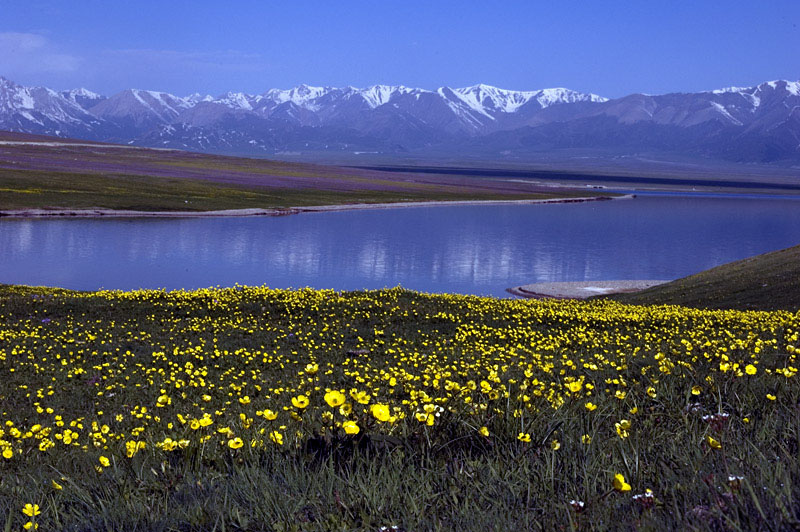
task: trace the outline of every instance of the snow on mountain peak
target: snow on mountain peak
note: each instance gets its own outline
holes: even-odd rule
[[[211,95],[203,95],[200,93],[196,92],[183,98],[183,100],[192,105],[202,102],[210,102],[215,100]]]
[[[778,90],[781,85],[783,89],[791,95],[796,96],[800,95],[800,82],[796,82],[785,80],[774,80],[772,81],[764,82],[757,86],[757,90],[765,90],[765,86],[771,88],[769,89]]]
[[[530,99],[532,93],[517,93],[513,91],[505,91],[492,86],[481,84],[469,87],[452,89],[452,93],[458,97],[462,102],[475,111],[493,120],[495,119],[491,112],[512,112],[525,103]]]
[[[103,97],[96,93],[85,88],[78,88],[65,91],[61,93],[63,96],[67,96],[73,99],[77,97],[81,97],[91,99],[100,99]]]
[[[771,81],[763,82],[756,86],[744,87],[731,86],[710,91],[708,91],[714,94],[733,93],[740,93],[760,90],[764,90],[767,88],[776,89],[781,85],[783,85],[786,91],[793,95],[797,95],[800,90],[800,81],[776,80]]]
[[[380,85],[371,86],[366,88],[360,89],[351,88],[354,92],[362,97],[372,109],[387,103],[396,95],[427,92],[420,89],[409,88],[401,85],[400,86]]]
[[[313,86],[305,84],[301,84],[293,89],[295,93],[304,96],[319,95],[326,91],[327,87],[323,87]]]
[[[543,108],[556,104],[582,102],[586,101],[599,103],[607,101],[609,99],[592,93],[583,93],[565,88],[550,88],[535,91],[537,94],[536,99]]]
[[[23,123],[34,124],[38,127],[47,127],[44,122],[60,123],[67,127],[84,125],[87,120],[92,120],[91,115],[76,102],[51,89],[42,87],[24,87],[2,77],[0,81],[0,121],[10,117],[13,123],[19,124],[21,119]],[[23,126],[23,130],[30,126]],[[10,129],[6,126],[2,129]]]
[[[302,108],[310,110],[318,110],[319,106],[312,102],[334,90],[329,87],[319,87],[302,84],[291,89],[269,89],[263,96],[279,104],[290,102]]]
[[[796,96],[800,96],[800,82],[794,81],[776,80],[761,83],[757,86],[747,87],[737,87],[733,86],[710,91],[711,94],[719,95],[731,93],[738,94],[750,102],[753,111],[761,105],[761,98],[766,90],[777,90],[781,85],[789,95]]]
[[[434,91],[397,85],[377,84],[362,88],[300,85],[286,90],[273,89],[257,95],[231,91],[216,98],[198,93],[181,98],[164,92],[129,89],[107,98],[85,89],[56,91],[43,87],[23,87],[0,76],[0,129],[143,144],[162,143],[184,148],[217,151],[250,149],[269,150],[293,146],[315,148],[334,139],[338,148],[357,149],[361,147],[412,150],[439,142],[458,151],[460,139],[478,139],[488,134],[486,150],[502,150],[514,146],[528,128],[565,126],[564,132],[576,131],[597,138],[602,122],[581,123],[580,118],[600,116],[614,117],[622,127],[635,122],[643,127],[670,125],[685,127],[707,123],[713,135],[702,141],[716,153],[731,153],[739,148],[718,148],[720,129],[748,128],[748,135],[762,135],[766,142],[777,145],[795,129],[776,128],[774,124],[794,124],[800,114],[800,81],[774,80],[750,87],[730,87],[702,93],[679,93],[650,98],[635,95],[614,100],[612,105],[591,105],[608,100],[594,94],[558,88],[523,91],[506,90],[482,83],[462,88],[442,87]],[[619,130],[635,142],[640,134],[635,131]],[[673,150],[671,136],[663,144]]]
[[[5,95],[0,101],[0,106],[8,110],[21,109],[33,109],[36,107],[34,98],[31,93],[31,88],[18,86],[12,82],[6,86],[7,90]]]
[[[741,87],[731,86],[729,87],[722,88],[709,91],[714,94],[735,93],[739,93],[754,89],[751,87]]]
[[[593,94],[586,94],[563,88],[555,88],[530,91],[519,91],[507,90],[484,84],[479,84],[470,87],[453,89],[454,93],[471,108],[487,117],[494,118],[493,112],[513,113],[526,104],[535,99],[542,109],[558,103],[572,103],[581,101],[600,102],[607,101],[607,99]]]
[[[228,92],[215,100],[212,98],[209,100],[201,100],[204,101],[215,101],[233,109],[253,110],[252,100],[256,97],[239,92]],[[187,100],[192,101],[188,97]],[[197,103],[195,100],[193,103]]]

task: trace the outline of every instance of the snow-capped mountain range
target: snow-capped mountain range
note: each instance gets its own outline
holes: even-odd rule
[[[560,88],[516,92],[482,84],[464,88],[442,87],[436,90],[383,85],[360,88],[313,87],[304,84],[288,90],[271,89],[259,94],[231,92],[215,97],[198,93],[182,97],[163,92],[129,89],[107,97],[82,89],[58,92],[44,87],[24,87],[0,76],[0,129],[139,145],[225,153],[268,155],[286,151],[307,152],[331,151],[346,152],[468,154],[503,157],[558,150],[591,149],[622,153],[648,151],[680,152],[745,161],[800,160],[800,82],[772,81],[746,88],[734,87],[698,93],[678,93],[655,96],[635,94],[616,99]]]

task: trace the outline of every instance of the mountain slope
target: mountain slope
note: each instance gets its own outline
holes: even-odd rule
[[[179,98],[167,93],[132,89],[121,92],[101,101],[88,110],[97,117],[113,123],[126,131],[142,134],[159,125],[171,123],[183,110],[191,108],[194,104],[189,100]]]
[[[559,88],[517,92],[482,84],[461,88],[441,87],[435,90],[376,84],[367,88],[299,86],[288,90],[270,89],[261,94],[229,92],[217,97],[194,94],[183,98],[168,93],[131,89],[106,97],[81,89],[58,92],[43,87],[24,87],[0,77],[0,128],[13,131],[223,153],[273,155],[289,151],[300,154],[313,152],[407,154],[423,157],[476,155],[484,158],[517,160],[545,153],[588,148],[610,156],[657,152],[748,162],[800,162],[800,82],[772,81],[746,88],[732,87],[703,92],[656,95],[634,94],[615,99]]]
[[[11,131],[52,134],[57,136],[91,138],[97,133],[103,133],[103,121],[87,111],[72,97],[68,98],[50,89],[42,87],[23,87],[0,76],[0,128]]]

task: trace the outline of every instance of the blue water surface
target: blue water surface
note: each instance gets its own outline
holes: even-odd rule
[[[439,206],[304,214],[280,217],[153,219],[0,219],[0,283],[59,286],[74,289],[192,288],[244,284],[281,288],[306,286],[344,290],[401,286],[421,291],[506,296],[505,288],[534,282],[633,279],[674,279],[734,260],[800,243],[800,203],[797,199],[649,196],[630,200],[542,205]]]

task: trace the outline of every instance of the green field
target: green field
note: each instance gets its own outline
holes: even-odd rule
[[[61,139],[0,132],[0,140],[12,144],[0,144],[0,210],[39,209],[101,209],[155,211],[201,211],[253,208],[265,209],[340,204],[421,201],[537,199],[596,196],[596,192],[578,189],[545,187],[538,184],[515,183],[502,180],[468,178],[461,176],[418,176],[412,172],[401,174],[351,168],[210,155],[172,150],[160,150],[98,144],[85,145]],[[58,145],[41,145],[55,141]]]
[[[662,304],[681,305],[699,308],[715,308],[749,310],[786,310],[795,311],[800,309],[800,245],[790,248],[752,257],[724,265],[675,281],[633,294],[619,294],[610,297],[618,301],[633,304]]]
[[[367,189],[351,191],[338,190],[259,187],[220,184],[203,180],[175,179],[134,175],[100,176],[92,174],[0,170],[0,210],[39,208],[66,209],[84,209],[99,208],[117,210],[158,211],[188,211],[195,212],[232,209],[260,208],[264,209],[357,203],[374,203],[420,201],[541,199],[554,197],[548,194],[533,194],[519,195],[499,193],[417,187],[404,191]],[[580,196],[574,193],[565,192],[557,197]]]
[[[192,291],[79,292],[0,285],[0,525],[10,530],[39,526],[39,530],[408,530],[796,530],[800,523],[798,354],[800,350],[800,313],[710,311],[675,307],[628,306],[612,301],[536,301],[421,294],[400,289],[364,292],[290,291],[243,287]]]

